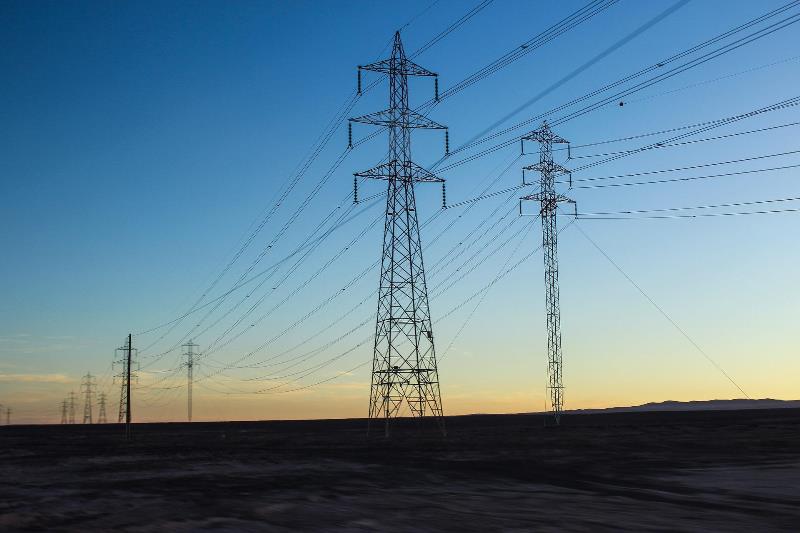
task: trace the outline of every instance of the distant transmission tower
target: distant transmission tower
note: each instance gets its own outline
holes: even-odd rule
[[[11,416],[12,410],[10,407],[6,407],[6,425],[10,425],[11,423]]]
[[[441,183],[444,204],[444,180],[414,163],[411,158],[411,130],[415,128],[443,129],[447,128],[409,109],[408,76],[434,76],[438,88],[438,75],[410,61],[405,55],[399,32],[395,34],[391,58],[359,67],[359,93],[362,70],[388,74],[390,107],[386,110],[351,119],[350,128],[353,122],[382,126],[389,130],[389,160],[369,170],[355,174],[354,200],[357,201],[358,178],[382,179],[388,182],[384,234],[369,411],[369,420],[381,418],[385,420],[385,435],[389,436],[389,420],[399,415],[405,401],[414,417],[434,416],[443,434],[445,430],[436,358],[416,206],[414,184],[418,182]]]
[[[77,396],[75,392],[71,391],[68,396],[68,424],[76,424],[76,402]]]
[[[94,395],[94,390],[96,386],[95,378],[88,372],[83,378],[81,386],[81,390],[84,395],[84,405],[83,424],[93,424],[92,409],[92,403]]]
[[[106,405],[107,401],[106,393],[102,392],[98,394],[98,398],[99,410],[97,424],[103,424],[107,423]]]
[[[124,345],[116,350],[116,357],[115,364],[119,366],[122,370],[114,377],[120,380],[121,389],[120,396],[118,422],[121,423],[124,421],[126,425],[126,438],[130,438],[131,427],[131,382],[136,379],[136,373],[133,369],[137,364],[136,360],[137,350],[132,347],[132,335],[129,334]]]
[[[66,399],[61,402],[61,424],[67,424],[68,422],[68,402]]]
[[[545,120],[540,128],[523,137],[523,141],[536,141],[539,145],[539,163],[523,168],[523,184],[526,184],[524,171],[528,170],[540,172],[539,193],[526,196],[520,199],[540,202],[540,214],[542,223],[546,296],[546,309],[547,331],[549,409],[552,413],[555,425],[559,425],[564,403],[562,375],[562,355],[558,271],[557,242],[557,227],[556,218],[558,202],[576,203],[573,200],[557,193],[555,189],[555,176],[569,175],[569,170],[553,161],[552,144],[569,144],[566,140],[553,133]]]
[[[199,346],[190,340],[190,341],[182,346],[187,350],[184,354],[186,357],[185,365],[187,369],[187,397],[188,417],[188,421],[192,422],[192,396],[193,374],[193,368],[196,363],[195,356],[200,355],[193,350]]]

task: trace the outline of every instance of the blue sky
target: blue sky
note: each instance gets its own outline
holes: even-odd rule
[[[2,182],[0,288],[0,403],[14,406],[22,421],[57,421],[57,405],[88,370],[100,376],[102,389],[115,396],[108,365],[125,334],[148,329],[185,312],[227,263],[356,85],[356,65],[376,60],[400,25],[410,54],[478,3],[424,2],[128,2],[4,2],[0,9],[4,24],[0,98],[0,178]],[[797,398],[796,315],[797,214],[714,218],[579,222],[581,227],[713,358],[753,397]],[[533,117],[688,48],[783,4],[779,2],[696,0],[623,1],[437,106],[431,118],[450,127],[450,144],[455,148],[562,78],[570,79],[502,125]],[[624,405],[649,401],[728,398],[742,395],[573,228],[565,229],[559,240],[567,408]],[[456,339],[477,300],[436,324],[446,413],[537,410],[543,407],[545,375],[544,300],[540,253],[495,284]],[[575,146],[737,115],[797,95],[800,36],[796,24],[625,99],[625,106],[610,105],[556,127]],[[381,214],[379,202],[338,230],[281,283],[279,273],[196,341],[204,349],[223,333],[252,301],[268,293],[254,313],[239,325],[248,331],[209,358],[206,374],[241,358],[300,318],[380,256],[379,223],[311,282],[305,281]],[[366,409],[369,365],[317,387],[286,394],[249,394],[275,383],[243,381],[283,367],[229,370],[196,384],[196,417],[209,419],[362,416]],[[581,7],[583,2],[496,0],[415,60],[439,74],[442,91]],[[796,168],[686,183],[569,191],[583,212],[692,206],[797,197]],[[575,174],[578,179],[697,165],[796,150],[797,126],[642,153]],[[329,347],[324,346],[374,314],[375,270],[342,293],[330,306],[244,362],[275,356],[323,329],[363,299],[366,303],[304,346],[319,351],[278,376],[325,361],[352,347],[374,327],[369,324]],[[259,263],[254,273],[289,254],[340,202],[345,212],[354,172],[371,167],[386,153],[385,135],[355,149]],[[540,244],[540,229],[533,219],[520,219],[500,235],[510,215],[459,257],[484,248],[490,257],[449,291],[431,298],[432,316],[442,315],[493,279],[509,257],[514,261]],[[137,412],[144,419],[181,419],[184,390],[156,388],[179,383],[179,349],[152,363],[147,357],[168,349],[195,325],[194,315],[145,352],[164,330],[136,337],[143,364]],[[499,206],[497,219],[515,206],[516,193],[445,211],[422,231],[427,244],[455,218],[455,226],[425,250],[431,294],[459,264],[435,268],[451,247],[461,254],[465,236]],[[211,294],[229,288],[267,246],[345,148],[347,132],[343,123],[292,193]],[[492,191],[519,184],[521,165],[516,145],[445,172],[450,203],[470,198],[514,160]],[[699,137],[756,129],[798,121],[794,107],[722,127]],[[367,344],[284,389],[332,377],[372,357]],[[675,173],[675,177],[793,165],[799,156],[791,155]],[[413,151],[418,163],[429,166],[440,158],[444,143],[440,132],[414,132]],[[573,150],[572,169],[594,159],[577,157],[638,147],[666,136]],[[358,100],[353,116],[387,107],[384,83]],[[421,220],[437,213],[440,191],[432,185],[417,190]],[[434,92],[430,79],[412,80],[411,103],[426,101]],[[210,324],[240,300],[240,290],[203,323]],[[302,289],[256,324],[256,320],[298,287]],[[365,184],[363,197],[381,192],[381,183]],[[514,237],[494,254],[485,244]],[[356,140],[372,132],[367,126],[355,125]],[[599,54],[603,57],[575,75],[570,74]]]

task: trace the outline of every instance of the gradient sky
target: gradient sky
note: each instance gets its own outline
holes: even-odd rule
[[[356,66],[384,56],[392,33],[402,25],[406,51],[413,52],[478,3],[422,0],[405,2],[3,2],[0,101],[0,225],[0,292],[0,404],[12,406],[16,422],[59,422],[59,403],[88,370],[97,376],[115,417],[119,393],[109,365],[124,336],[154,327],[186,311],[231,258],[356,85]],[[368,400],[370,343],[339,357],[372,332],[377,269],[342,291],[350,279],[380,257],[380,202],[356,207],[358,216],[336,231],[281,283],[285,265],[243,304],[196,340],[202,352],[254,301],[269,292],[236,340],[202,361],[195,390],[195,420],[365,416]],[[753,398],[798,399],[798,213],[693,219],[581,221],[580,226],[714,360]],[[559,246],[566,405],[569,409],[639,404],[650,401],[735,398],[743,395],[573,227],[561,232]],[[457,147],[560,80],[566,80],[500,126],[532,117],[659,61],[786,2],[735,0],[625,0],[438,106],[430,117],[449,126],[451,146]],[[435,324],[445,413],[538,411],[544,408],[546,360],[542,258],[539,252],[493,286],[477,309],[478,298]],[[798,95],[800,26],[794,25],[629,97],[557,127],[557,132],[576,146],[737,115]],[[496,219],[516,208],[516,192],[443,212],[422,231],[433,318],[442,316],[540,244],[540,225],[532,218],[505,217],[480,241],[468,233],[497,208]],[[581,7],[585,2],[497,0],[415,60],[439,74],[442,91]],[[796,168],[683,183],[569,191],[582,212],[698,206],[799,196]],[[578,179],[696,165],[797,150],[798,126],[715,141],[649,151],[575,174]],[[134,403],[136,420],[181,420],[185,414],[185,376],[175,371],[181,350],[152,358],[173,345],[205,314],[201,310],[156,342],[165,329],[133,337],[143,366]],[[353,172],[374,166],[387,151],[383,134],[354,150],[255,268],[255,273],[288,255],[337,204],[346,212]],[[292,193],[211,294],[228,289],[267,246],[345,148],[347,132],[343,123]],[[445,172],[451,204],[474,196],[510,164],[491,191],[519,184],[521,165],[534,162],[515,145]],[[310,354],[297,365],[215,371],[247,354],[338,291],[342,292],[329,307],[242,363]],[[798,122],[798,109],[788,108],[716,129],[698,138]],[[669,174],[680,177],[800,164],[798,154]],[[444,150],[441,132],[414,132],[414,160],[431,166]],[[440,295],[458,264],[481,248],[488,260]],[[353,117],[387,107],[385,83],[358,100]],[[572,150],[575,157],[635,148],[670,135]],[[418,187],[419,214],[423,221],[438,212],[439,189]],[[412,105],[433,96],[430,79],[411,81]],[[304,281],[369,225],[366,234],[311,282]],[[358,309],[287,356],[279,354],[330,325],[362,300]],[[247,294],[240,289],[203,323],[211,324]],[[255,377],[278,377],[331,361],[297,382]],[[439,269],[436,263],[454,247],[462,259]],[[301,290],[262,321],[256,320],[299,286]],[[384,183],[364,185],[361,196],[379,193]],[[279,392],[337,377],[301,392]],[[355,125],[356,140],[373,131],[367,126]],[[572,168],[596,159],[565,161]],[[455,218],[454,229],[433,240]],[[800,207],[792,201],[768,208]]]

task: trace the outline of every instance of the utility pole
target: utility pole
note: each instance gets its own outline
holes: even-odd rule
[[[82,381],[81,388],[84,395],[84,405],[83,424],[93,424],[92,409],[92,401],[96,384],[94,376],[87,372]]]
[[[195,356],[199,355],[199,353],[195,353],[193,349],[199,346],[191,340],[182,346],[186,349],[184,354],[186,357],[185,365],[187,369],[187,397],[188,421],[192,422],[192,396],[193,374],[193,370],[195,363]]]
[[[555,176],[571,175],[570,171],[553,161],[552,148],[553,144],[568,144],[568,141],[553,133],[545,120],[540,128],[530,133],[522,138],[524,154],[524,141],[536,141],[539,145],[539,163],[523,168],[523,185],[527,185],[524,174],[526,170],[539,172],[540,176],[538,193],[522,197],[520,203],[520,213],[522,209],[522,201],[536,201],[540,203],[540,215],[542,223],[545,279],[548,364],[547,368],[548,376],[549,408],[555,425],[559,425],[564,403],[562,375],[562,353],[560,319],[559,286],[558,282],[557,229],[556,217],[558,203],[565,202],[575,204],[573,200],[556,192],[555,187]]]
[[[67,424],[68,422],[68,402],[66,399],[61,402],[61,424]]]
[[[116,350],[117,354],[116,364],[121,365],[122,371],[114,377],[121,379],[121,384],[118,423],[125,422],[126,434],[126,439],[130,439],[131,435],[131,380],[136,378],[136,374],[132,369],[136,362],[136,355],[137,351],[132,346],[132,335],[129,334],[124,345]]]
[[[75,424],[76,420],[76,399],[77,397],[75,392],[71,391],[68,396],[69,407],[68,416],[68,424]]]
[[[107,400],[106,393],[102,392],[98,395],[99,410],[97,424],[103,424],[107,423],[106,405]]]
[[[382,258],[371,383],[369,419],[384,419],[384,434],[388,438],[390,419],[399,416],[403,405],[407,404],[413,417],[433,416],[444,435],[445,430],[436,358],[416,206],[414,184],[420,182],[441,183],[444,204],[444,180],[413,162],[411,156],[411,129],[418,128],[448,130],[445,127],[409,109],[408,76],[434,77],[438,89],[438,75],[414,63],[406,57],[399,32],[395,34],[391,58],[358,67],[359,93],[361,86],[361,71],[371,71],[386,74],[389,79],[389,109],[350,119],[350,138],[352,138],[352,122],[375,125],[387,128],[389,136],[389,160],[369,170],[354,174],[354,199],[357,203],[358,178],[387,180],[387,197]]]

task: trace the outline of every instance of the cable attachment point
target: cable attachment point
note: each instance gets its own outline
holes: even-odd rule
[[[435,101],[438,102],[439,102],[440,98],[439,97],[439,83],[438,76],[437,76],[434,78],[435,82]]]
[[[360,96],[362,95],[362,75],[361,66],[358,66],[357,77],[357,95]]]
[[[524,150],[524,139],[521,138],[520,141],[520,155],[523,156],[525,155]]]
[[[449,144],[449,129],[445,128],[445,156],[449,156],[450,155]]]
[[[571,146],[568,142],[567,144],[567,152],[568,150],[567,160],[570,160],[571,158]]]
[[[447,209],[446,194],[446,182],[442,181],[442,209]]]
[[[358,177],[354,175],[354,179],[353,186],[354,187],[353,192],[353,202],[354,204],[358,204]]]

